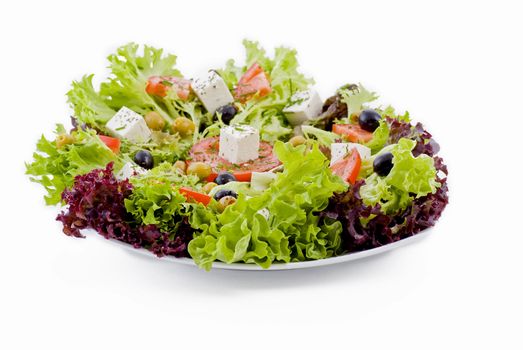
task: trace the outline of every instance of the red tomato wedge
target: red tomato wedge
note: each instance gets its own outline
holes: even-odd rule
[[[175,90],[179,98],[185,101],[189,98],[191,81],[183,78],[164,76],[151,76],[148,80],[146,87],[146,92],[151,95],[162,97],[166,97],[168,90],[173,89]]]
[[[102,142],[116,154],[118,154],[120,150],[121,143],[120,139],[103,135],[98,135],[98,136]]]
[[[349,141],[354,142],[362,143],[367,142],[371,140],[373,136],[372,132],[367,131],[363,129],[357,124],[334,124],[332,130],[335,133],[341,135],[346,136]]]
[[[270,84],[269,78],[262,68],[258,63],[254,63],[246,72],[240,79],[237,86],[235,92],[235,98],[241,101],[245,101],[257,93],[259,97],[263,97],[269,94],[272,90]]]
[[[192,189],[184,187],[181,187],[179,190],[180,193],[185,196],[187,200],[193,200],[206,206],[210,203],[211,199],[211,197],[205,194],[198,192],[192,190]]]
[[[219,137],[211,137],[203,140],[193,146],[188,154],[191,159],[188,163],[192,161],[199,162],[203,162],[210,165],[212,169],[212,173],[207,179],[207,181],[213,181],[220,172],[226,171],[232,173],[236,177],[238,181],[250,181],[251,177],[253,171],[258,172],[264,172],[273,169],[281,164],[274,153],[271,144],[260,140],[259,158],[240,164],[234,164],[219,156]]]
[[[348,154],[341,159],[337,161],[329,167],[333,173],[341,177],[345,181],[351,184],[355,183],[361,167],[361,158],[359,153],[356,149],[352,149]]]

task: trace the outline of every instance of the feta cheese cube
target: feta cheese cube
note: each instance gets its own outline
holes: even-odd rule
[[[127,179],[128,179],[133,176],[144,174],[148,171],[132,162],[128,162],[126,163],[125,163],[121,170],[116,174],[116,178],[121,181]]]
[[[259,131],[251,126],[239,125],[225,126],[220,131],[219,152],[219,156],[234,164],[238,164],[257,159],[259,155],[260,139]]]
[[[194,79],[191,84],[191,88],[200,100],[206,109],[210,114],[214,114],[217,108],[228,104],[234,101],[233,97],[223,79],[214,71],[209,71],[206,75]]]
[[[332,165],[337,161],[342,158],[353,149],[356,149],[359,153],[362,159],[370,158],[371,154],[371,149],[363,145],[356,143],[332,143],[331,146],[331,160],[330,164]]]
[[[143,117],[137,113],[124,106],[107,122],[106,127],[116,137],[129,140],[136,143],[147,142],[151,136],[151,131],[148,127]]]
[[[263,191],[267,189],[273,181],[277,178],[277,174],[276,173],[268,172],[252,172],[251,181],[250,185],[253,190],[258,191]]]
[[[283,110],[289,122],[292,126],[300,125],[317,117],[321,112],[323,103],[319,95],[315,90],[310,89],[295,94],[291,97],[290,104],[286,106]]]

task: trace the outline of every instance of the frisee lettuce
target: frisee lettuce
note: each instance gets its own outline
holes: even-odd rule
[[[196,208],[191,217],[191,227],[201,231],[189,244],[189,254],[201,268],[210,269],[214,260],[219,260],[228,263],[238,262],[255,263],[267,269],[274,262],[285,262],[324,258],[335,255],[340,251],[341,241],[340,235],[342,228],[339,222],[320,219],[317,214],[326,207],[332,194],[346,190],[346,184],[329,170],[327,158],[320,151],[317,142],[307,154],[304,145],[296,148],[278,141],[274,148],[285,169],[264,193],[259,196],[248,198],[241,193],[235,204],[227,207],[223,213],[217,215],[208,210]],[[266,209],[269,214],[268,220],[260,211]]]

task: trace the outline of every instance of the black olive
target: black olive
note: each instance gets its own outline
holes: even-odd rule
[[[231,104],[230,104],[219,107],[216,111],[216,113],[220,113],[221,115],[221,119],[224,124],[229,125],[230,122],[234,117],[237,113],[237,110],[235,106]],[[218,119],[216,115],[215,113],[215,118]]]
[[[216,184],[221,185],[223,185],[229,182],[233,181],[237,181],[236,177],[232,174],[227,172],[223,172],[219,173],[215,180]]]
[[[381,115],[374,110],[370,109],[367,109],[362,111],[359,116],[359,124],[361,128],[365,130],[370,132],[374,132],[379,125],[379,123],[381,119]]]
[[[373,167],[375,172],[380,176],[385,176],[389,174],[393,166],[393,162],[392,161],[393,157],[392,153],[388,152],[386,152],[376,157],[373,163]]]
[[[152,169],[154,165],[154,162],[152,154],[149,151],[145,150],[140,150],[135,154],[134,158],[134,162],[143,168],[148,169]]]
[[[238,196],[237,193],[231,190],[226,189],[222,189],[222,190],[217,191],[214,196],[214,199],[217,200],[217,201],[226,196],[231,196],[235,198],[239,197]]]

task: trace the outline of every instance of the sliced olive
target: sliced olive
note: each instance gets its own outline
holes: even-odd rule
[[[76,141],[72,135],[68,134],[62,134],[58,135],[55,141],[56,142],[56,146],[59,150],[67,145],[72,144]]]

